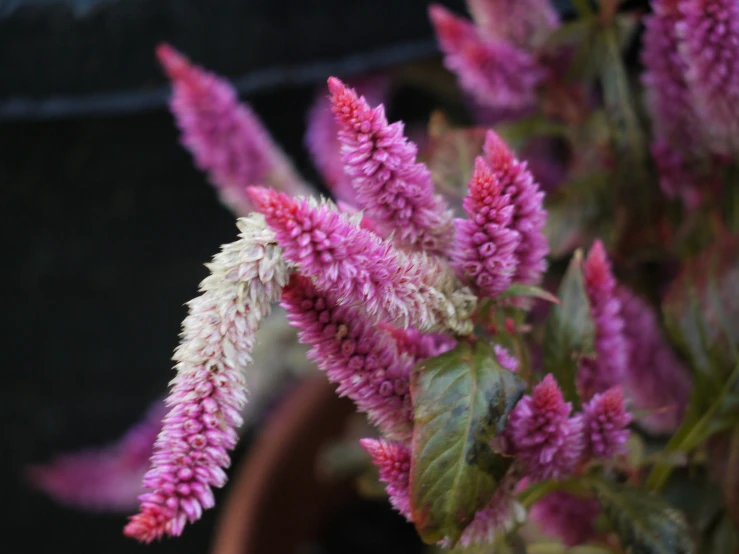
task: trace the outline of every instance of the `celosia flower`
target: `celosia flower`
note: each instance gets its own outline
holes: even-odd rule
[[[529,48],[539,45],[548,34],[558,27],[560,23],[558,14],[549,0],[467,0],[467,6],[473,17],[478,31],[484,38],[508,41],[522,48]]]
[[[684,153],[700,147],[700,128],[691,91],[686,78],[688,65],[680,53],[680,40],[676,26],[682,17],[678,8],[678,0],[652,0],[653,13],[644,18],[645,27],[641,57],[645,70],[641,79],[646,91],[646,98],[652,120],[654,134],[657,142],[663,142],[667,145]]]
[[[595,358],[582,358],[578,373],[578,389],[583,400],[589,400],[595,393],[602,392],[616,384],[622,382],[625,376],[628,357],[628,344],[624,335],[624,323],[621,313],[621,303],[615,293],[616,285],[603,244],[596,239],[583,265],[583,271],[586,290],[590,306],[590,311],[595,327]]]
[[[512,228],[515,209],[510,195],[504,193],[503,184],[498,180],[482,157],[478,157],[475,162],[475,168],[469,186],[469,191],[463,202],[463,206],[470,219],[456,221],[456,246],[452,253],[453,263],[459,274],[468,278],[481,295],[493,297],[507,289],[513,281],[517,268],[517,260],[515,253],[521,241],[520,233]]]
[[[409,496],[409,485],[411,454],[409,448],[397,442],[390,442],[380,439],[365,438],[360,440],[362,447],[371,455],[373,463],[378,467],[381,481],[385,483],[391,505],[410,521],[412,520]]]
[[[149,409],[144,418],[134,426],[119,440],[109,445],[56,456],[50,463],[30,467],[27,472],[33,486],[45,492],[59,502],[68,505],[92,510],[109,511],[128,510],[136,506],[138,495],[143,492],[141,482],[148,468],[155,440],[162,427],[162,419],[167,412],[163,402],[159,401]]]
[[[338,139],[339,128],[333,113],[331,99],[325,94],[325,90],[321,88],[309,112],[305,140],[305,144],[325,184],[337,200],[345,202],[352,206],[358,206],[355,190],[352,185],[352,179],[344,170],[344,164],[341,153],[341,144]],[[382,103],[387,94],[389,86],[389,80],[379,77],[363,79],[357,85],[357,90],[361,92],[368,103],[373,105]]]
[[[566,403],[559,387],[551,374],[534,388],[532,395],[525,395],[510,414],[506,431],[511,451],[526,467],[527,477],[533,481],[566,477],[572,474],[584,450],[583,423],[580,416],[569,417],[572,410],[572,403]]]
[[[739,5],[733,0],[684,0],[677,4],[683,18],[677,23],[677,31],[682,41],[680,52],[688,67],[686,76],[694,96],[697,112],[701,116],[703,129],[714,152],[721,154],[736,154],[739,150],[739,71],[736,66],[739,55]]]
[[[352,399],[360,411],[367,413],[370,421],[379,427],[382,432],[391,438],[399,440],[410,440],[413,413],[409,389],[409,376],[415,360],[409,356],[400,356],[390,334],[374,326],[359,309],[349,305],[338,306],[331,295],[319,292],[308,278],[298,275],[293,275],[289,284],[284,290],[281,303],[291,324],[299,330],[298,337],[302,343],[311,346],[308,356],[325,372],[331,381],[338,384],[337,393]]]
[[[208,174],[209,178],[218,191],[223,202],[238,215],[244,216],[253,211],[244,187],[257,183],[266,185],[293,194],[310,194],[310,189],[299,177],[288,159],[273,141],[257,117],[248,106],[239,103],[236,93],[228,82],[194,65],[170,46],[164,44],[157,47],[157,55],[173,84],[171,108],[182,134],[181,142],[193,155],[197,166]]]
[[[627,426],[631,421],[631,416],[626,410],[621,386],[615,386],[603,393],[595,394],[591,400],[583,406],[583,415],[587,456],[606,459],[625,451],[625,444],[630,434]]]
[[[170,408],[154,448],[150,469],[144,479],[144,487],[151,490],[141,496],[141,512],[132,518],[124,530],[127,535],[148,543],[167,534],[180,535],[186,523],[199,519],[203,510],[213,506],[214,500],[211,487],[220,487],[227,481],[224,469],[231,462],[227,451],[233,448],[237,439],[236,430],[242,423],[241,411],[246,401],[244,369],[251,361],[250,355],[258,326],[279,296],[288,276],[288,270],[272,232],[258,213],[247,218],[238,219],[241,239],[224,247],[209,266],[211,273],[201,284],[202,295],[189,302],[189,314],[183,323],[182,340],[175,353],[178,372],[167,401]]]
[[[483,106],[512,109],[533,106],[536,100],[536,89],[545,76],[545,72],[539,67],[531,54],[505,41],[497,39],[483,39],[471,23],[455,16],[439,4],[430,5],[429,13],[444,57],[446,67],[458,76],[461,87],[471,94],[473,98]]]
[[[250,187],[249,193],[258,210],[265,214],[268,224],[275,230],[278,241],[284,249],[284,256],[295,265],[303,275],[313,278],[317,289],[333,294],[340,304],[362,305],[366,313],[373,322],[385,320],[403,327],[412,326],[424,331],[450,329],[460,334],[469,334],[472,329],[470,316],[475,304],[475,298],[463,289],[458,288],[452,275],[436,260],[420,254],[407,255],[373,233],[360,228],[355,221],[340,213],[328,203],[319,204],[311,199],[297,199],[260,187]]]
[[[549,252],[548,244],[543,232],[546,221],[546,212],[543,208],[544,193],[540,191],[525,162],[519,162],[509,148],[497,134],[491,130],[487,133],[483,148],[485,155],[494,175],[502,184],[504,194],[509,195],[515,208],[512,226],[520,235],[521,239],[515,253],[517,264],[514,282],[527,284],[539,284],[547,267],[546,257]]]
[[[622,305],[621,311],[625,324],[624,333],[629,345],[629,355],[625,386],[626,393],[636,408],[653,411],[649,415],[639,420],[639,424],[653,433],[669,433],[675,430],[681,421],[690,396],[691,381],[687,370],[664,339],[654,309],[643,300],[623,287],[617,287],[617,295]]]
[[[561,538],[565,546],[574,546],[582,544],[594,537],[596,533],[594,525],[600,510],[598,502],[593,498],[579,497],[563,491],[556,491],[545,496],[534,505],[529,512],[531,519],[546,533]]]
[[[413,248],[439,253],[445,253],[452,237],[452,215],[441,196],[435,194],[430,172],[425,165],[416,161],[417,147],[403,136],[403,122],[388,124],[382,104],[373,109],[363,97],[358,97],[355,91],[346,87],[338,78],[331,77],[328,81],[333,111],[339,128],[338,136],[345,172],[351,179],[356,195],[357,207],[365,209],[370,217],[390,232],[394,232],[397,240]]]

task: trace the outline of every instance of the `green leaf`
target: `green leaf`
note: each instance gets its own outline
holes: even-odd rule
[[[501,300],[518,297],[530,297],[535,298],[556,304],[562,304],[556,296],[537,286],[515,283],[498,296],[497,299]]]
[[[655,494],[602,479],[593,479],[592,484],[597,498],[607,519],[614,529],[627,553],[640,554],[687,554],[696,552],[686,521],[682,513],[672,507],[663,499]]]
[[[584,277],[582,272],[583,254],[579,249],[573,257],[561,284],[558,295],[562,303],[553,307],[546,323],[543,348],[545,371],[554,375],[563,391],[566,400],[573,402],[574,406],[579,407],[579,399],[576,389],[576,375],[581,357],[595,355],[595,326],[590,314],[590,307],[585,288]]]
[[[684,264],[682,273],[672,282],[662,304],[666,328],[670,336],[690,362],[698,395],[699,408],[705,408],[715,397],[733,368],[739,349],[739,296],[736,292],[739,288],[739,235],[719,238],[708,250]]]
[[[509,534],[495,537],[492,544],[477,544],[464,547],[458,546],[449,550],[445,550],[443,554],[529,554],[530,552],[522,538],[516,533]]]
[[[451,351],[420,363],[411,375],[411,394],[414,410],[410,488],[411,509],[416,527],[424,542],[433,543],[446,538],[454,545],[477,511],[487,505],[513,460],[494,452],[490,445],[493,438],[504,430],[508,415],[523,394],[526,384],[514,374],[499,365],[490,346],[479,340],[474,346],[464,341]]]

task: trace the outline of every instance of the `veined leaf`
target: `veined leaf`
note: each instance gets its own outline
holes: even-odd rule
[[[579,249],[573,257],[558,292],[561,304],[553,307],[546,324],[543,349],[545,371],[554,375],[563,391],[566,400],[573,402],[573,406],[579,406],[579,398],[577,393],[575,380],[580,357],[594,355],[595,327],[592,319],[582,271],[583,255]]]
[[[715,397],[734,366],[739,348],[739,295],[735,294],[739,286],[739,235],[721,239],[700,255],[684,264],[682,273],[674,280],[664,299],[662,306],[667,330],[671,338],[690,361],[699,398],[699,407],[705,408]]]
[[[490,445],[493,438],[504,430],[508,415],[523,394],[526,384],[514,374],[499,365],[490,346],[479,340],[474,346],[464,341],[451,351],[422,362],[414,369],[411,379],[411,394],[414,410],[410,488],[411,507],[415,524],[422,539],[429,544],[447,538],[453,546],[476,512],[488,503],[513,460],[494,452]]]
[[[665,500],[655,494],[602,479],[593,479],[592,484],[598,501],[602,507],[604,514],[618,536],[626,552],[636,554],[691,554],[696,552],[686,521],[682,513],[669,505]]]

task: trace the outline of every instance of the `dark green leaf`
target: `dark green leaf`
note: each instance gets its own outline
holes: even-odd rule
[[[561,123],[547,118],[541,115],[534,115],[524,117],[508,123],[504,123],[496,126],[496,131],[500,136],[510,147],[516,151],[520,151],[525,144],[531,139],[535,137],[566,137],[568,132],[567,126]]]
[[[688,554],[696,552],[686,521],[682,513],[672,507],[664,500],[655,494],[602,479],[594,479],[592,483],[597,498],[608,521],[614,529],[627,553],[634,554]]]
[[[499,365],[490,346],[479,340],[474,346],[462,341],[454,350],[422,362],[414,369],[411,379],[411,394],[414,410],[410,488],[411,507],[416,528],[424,542],[431,543],[447,538],[454,544],[477,511],[487,504],[497,488],[500,480],[507,471],[512,460],[494,452],[490,445],[493,438],[504,430],[509,413],[524,393],[525,385],[517,376]]]
[[[517,297],[532,297],[556,304],[560,304],[561,303],[556,296],[541,288],[536,286],[517,283],[511,286],[496,298],[500,300]]]
[[[543,349],[545,371],[554,375],[563,391],[565,398],[576,406],[580,406],[576,388],[576,374],[581,357],[594,355],[595,326],[590,314],[590,307],[586,292],[582,268],[583,258],[582,251],[578,250],[573,257],[558,292],[562,304],[553,307],[546,324]]]
[[[739,528],[733,524],[728,514],[723,513],[719,516],[713,526],[709,528],[702,539],[699,552],[702,554],[722,554],[739,552]]]
[[[702,254],[684,264],[682,273],[674,280],[663,301],[663,309],[666,327],[670,336],[690,361],[699,398],[699,408],[705,408],[715,397],[733,368],[739,348],[739,295],[735,294],[739,287],[739,236],[721,238]]]

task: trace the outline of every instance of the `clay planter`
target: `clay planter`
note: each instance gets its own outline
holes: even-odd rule
[[[316,473],[316,459],[323,446],[339,437],[355,407],[349,400],[337,398],[332,387],[322,375],[305,379],[285,397],[262,429],[230,486],[230,492],[218,523],[212,549],[213,554],[293,554],[300,545],[317,538],[333,515],[355,495],[353,482],[320,479]]]

